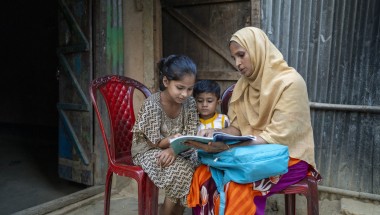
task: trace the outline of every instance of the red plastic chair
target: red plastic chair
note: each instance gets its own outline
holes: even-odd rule
[[[305,196],[307,200],[307,207],[308,215],[319,215],[319,200],[318,193],[317,182],[315,178],[311,176],[307,176],[299,182],[288,187],[280,192],[280,194],[285,194],[285,209],[286,215],[295,215],[296,201],[295,194],[300,194]],[[228,113],[228,109],[229,101],[233,91],[235,84],[233,84],[224,91],[222,95],[221,111],[224,115]]]
[[[279,193],[284,194],[285,194],[285,211],[287,215],[293,215],[297,213],[295,213],[296,205],[296,198],[295,194],[300,194],[305,196],[307,200],[307,207],[308,215],[318,215],[319,213],[319,200],[318,193],[317,182],[315,178],[311,176],[307,176],[299,182],[295,184],[291,185]]]
[[[235,84],[233,84],[227,88],[223,93],[221,99],[222,100],[221,105],[221,111],[223,114],[227,114],[228,113],[228,109],[229,101],[231,97],[233,90],[235,86]]]
[[[153,214],[158,214],[158,189],[139,166],[134,166],[132,160],[131,154],[132,136],[131,130],[135,122],[135,117],[133,103],[134,90],[136,89],[142,92],[145,98],[152,94],[144,85],[137,81],[126,77],[115,75],[110,75],[105,77],[97,78],[91,82],[90,93],[93,105],[98,119],[104,142],[108,159],[108,169],[106,178],[104,204],[104,214],[109,214],[110,202],[112,179],[113,173],[118,175],[132,178],[136,180],[138,184],[138,209],[140,215]],[[97,95],[98,90],[104,101],[108,115],[107,122],[103,122],[98,106]],[[104,123],[109,124],[110,130],[109,135],[105,132]]]

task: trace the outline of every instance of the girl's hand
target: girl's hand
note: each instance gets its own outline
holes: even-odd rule
[[[169,135],[169,139],[177,138],[178,137],[182,136],[182,134],[178,133],[170,136]]]
[[[170,139],[172,139],[183,135],[179,133],[166,137],[159,142],[157,146],[162,149],[165,149],[170,148]]]
[[[176,156],[172,148],[168,148],[163,150],[157,155],[158,161],[158,165],[162,167],[167,167],[169,166],[175,161],[176,157]]]
[[[230,149],[230,147],[226,144],[222,142],[209,142],[208,144],[204,144],[196,141],[186,141],[185,144],[192,147],[197,148],[210,153],[216,153],[224,151]]]
[[[199,136],[208,137],[212,137],[214,132],[215,132],[215,129],[203,129],[199,131],[198,131],[197,135]]]

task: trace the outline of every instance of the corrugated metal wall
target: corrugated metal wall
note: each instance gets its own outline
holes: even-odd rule
[[[306,81],[308,88],[311,103],[317,165],[324,179],[321,185],[350,190],[371,193],[380,194],[380,60],[380,0],[312,0],[295,1],[289,0],[261,0],[261,26],[273,42],[282,52],[290,65],[296,68]]]

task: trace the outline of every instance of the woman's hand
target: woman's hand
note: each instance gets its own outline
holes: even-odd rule
[[[222,142],[210,142],[207,144],[202,143],[195,141],[186,141],[185,144],[192,147],[197,148],[210,153],[216,153],[224,151],[229,149],[230,147],[226,144]]]
[[[176,156],[172,148],[168,148],[163,150],[157,155],[158,161],[158,165],[162,167],[167,167],[169,166],[175,161],[176,157]]]
[[[215,132],[215,129],[203,129],[199,131],[198,130],[197,136],[210,137],[212,137],[214,132]]]

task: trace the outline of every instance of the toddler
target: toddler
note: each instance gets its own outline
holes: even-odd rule
[[[198,112],[200,120],[200,125],[198,126],[198,130],[214,128],[212,129],[220,129],[228,127],[229,123],[229,119],[226,115],[218,113],[216,109],[221,102],[220,95],[221,90],[219,85],[216,81],[210,80],[201,80],[196,83],[194,87],[193,94],[194,99],[195,97]]]

